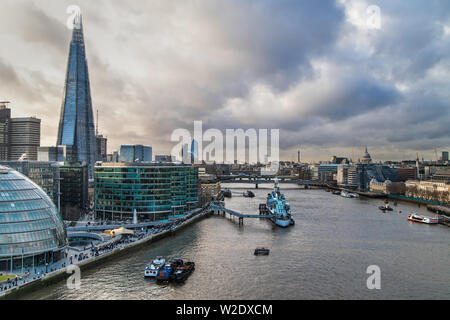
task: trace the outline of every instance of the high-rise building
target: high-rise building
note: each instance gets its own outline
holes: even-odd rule
[[[198,144],[199,143],[195,140],[192,140],[191,145],[190,156],[191,154],[191,164],[198,163],[199,161]]]
[[[24,161],[0,161],[0,165],[8,167],[26,176],[43,189],[56,205],[58,204],[59,174],[59,168],[56,162],[46,161],[30,161],[26,160]]]
[[[190,156],[188,144],[183,144],[182,146],[181,155],[182,163],[186,164],[190,164],[191,162],[191,158]]]
[[[107,138],[100,134],[96,136],[96,143],[97,151],[96,160],[99,161],[107,161]]]
[[[442,151],[442,161],[448,161],[449,159],[449,152],[447,151]]]
[[[40,145],[40,126],[41,120],[34,117],[15,118],[11,118],[11,109],[7,108],[7,102],[0,102],[0,160],[10,160],[14,161],[20,159],[37,160],[38,156],[38,152],[37,151]]]
[[[61,204],[61,215],[66,220],[78,220],[83,212],[87,207],[89,203],[88,186],[89,188],[88,173],[88,168],[87,164],[65,163],[59,166],[61,181],[60,180]]]
[[[37,160],[38,149],[40,145],[40,128],[41,120],[33,117],[27,117],[25,118],[11,118],[10,123],[9,134],[10,132],[9,141],[10,146],[9,159],[12,160],[17,160],[21,158],[25,155],[27,160]]]
[[[86,56],[81,16],[80,15],[75,18],[66,73],[64,95],[61,108],[60,121],[58,130],[57,145],[66,145],[72,147],[73,158],[78,162],[83,162],[87,163],[89,170],[89,176],[93,177],[96,155],[97,150],[90,87],[88,68]]]
[[[140,145],[122,145],[120,149],[120,153],[119,160],[121,162],[131,163],[136,162],[151,162],[152,160],[152,147]]]
[[[0,102],[0,160],[8,160],[9,158],[9,120],[11,117],[11,109],[7,108],[7,103],[10,103],[8,102]]]

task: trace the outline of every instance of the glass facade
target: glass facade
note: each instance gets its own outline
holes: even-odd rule
[[[128,219],[132,217],[135,208],[140,220],[164,220],[174,216],[182,215],[187,211],[196,208],[198,203],[198,168],[192,166],[143,164],[103,164],[95,168],[95,208],[97,216],[113,219]]]
[[[120,148],[120,154],[119,161],[124,162],[152,162],[152,147],[140,145],[122,145]]]
[[[63,222],[55,206],[49,197],[39,186],[23,175],[7,167],[0,166],[0,270],[8,270],[13,269],[15,264],[10,260],[32,257],[36,258],[36,265],[43,259],[46,261],[46,255],[56,258],[67,245],[67,237]]]
[[[89,75],[86,57],[82,25],[78,28],[74,26],[67,68],[65,87],[58,132],[57,145],[63,145],[72,146],[72,152],[74,153],[75,161],[88,163],[90,176],[93,176],[93,169],[95,165],[96,151],[96,141],[90,89]]]

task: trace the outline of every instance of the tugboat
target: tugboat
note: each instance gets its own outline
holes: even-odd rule
[[[275,181],[274,190],[268,194],[266,204],[268,213],[275,216],[269,219],[276,225],[282,227],[287,227],[296,224],[290,213],[290,207],[286,200],[284,195],[280,191],[278,184],[278,180],[276,177]]]
[[[248,197],[251,198],[255,197],[255,195],[252,191],[248,190],[246,191],[248,192],[244,192],[243,195],[244,197]]]
[[[409,215],[408,220],[409,221],[421,223],[428,224],[438,224],[439,222],[440,221],[436,218],[427,217],[418,215],[413,213]]]
[[[193,262],[187,262],[183,265],[178,267],[174,275],[174,280],[179,283],[185,281],[195,269],[195,263]]]
[[[157,258],[152,260],[152,261],[145,269],[144,277],[155,277],[157,276],[158,272],[165,264],[165,259],[161,257],[157,257]]]

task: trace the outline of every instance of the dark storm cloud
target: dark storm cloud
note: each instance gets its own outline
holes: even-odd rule
[[[100,112],[100,130],[109,137],[109,152],[126,143],[145,143],[153,146],[156,154],[171,150],[170,135],[175,128],[192,129],[194,120],[203,120],[204,128],[280,128],[282,153],[292,152],[299,144],[311,151],[311,158],[327,158],[331,147],[353,149],[367,145],[383,156],[402,156],[420,150],[428,152],[437,147],[448,147],[450,116],[448,110],[450,98],[450,1],[374,1],[370,3],[352,0],[320,1],[298,0],[274,1],[265,0],[253,1],[224,0],[192,1],[77,1],[82,10],[94,108]],[[64,26],[67,18],[65,10],[71,1],[44,1],[8,1],[3,5],[11,14],[0,16],[8,22],[0,37],[12,34],[17,36],[10,46],[17,54],[1,53],[0,58],[0,89],[23,93],[23,101],[46,101],[41,108],[44,128],[59,112],[71,31]],[[368,30],[365,24],[365,10],[369,4],[376,4],[381,8],[382,25],[380,30]],[[31,51],[28,55],[21,54],[25,48]]]
[[[27,102],[45,102],[42,91],[38,88],[46,90],[51,88],[45,86],[45,80],[39,72],[28,72],[25,74],[27,78],[25,78],[18,74],[12,65],[5,62],[0,58],[0,100],[11,100],[14,98],[20,98]],[[33,85],[38,83],[37,88]],[[32,81],[27,80],[28,77]]]
[[[64,54],[67,49],[67,29],[62,28],[61,22],[54,18],[49,16],[45,11],[45,6],[39,6],[39,1],[37,4],[27,2],[25,3],[21,3],[17,11],[19,16],[18,18],[21,23],[19,32],[25,41],[38,43],[50,48],[54,49],[60,53],[58,54]]]

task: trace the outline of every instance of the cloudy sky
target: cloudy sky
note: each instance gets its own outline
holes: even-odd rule
[[[100,131],[109,138],[109,151],[115,150],[122,144],[140,143],[153,146],[155,154],[169,153],[174,144],[169,139],[175,128],[193,129],[193,120],[202,120],[205,128],[280,128],[281,158],[295,160],[300,145],[303,161],[326,160],[332,155],[360,157],[366,144],[375,160],[415,158],[416,151],[426,159],[435,159],[434,150],[450,150],[450,1],[388,0],[291,0],[166,0],[130,1],[0,0],[0,100],[10,100],[13,116],[36,116],[42,119],[41,145],[55,145],[71,31],[66,26],[68,5],[78,5],[82,12],[94,110],[99,109]],[[381,14],[381,28],[375,28],[374,18],[365,11],[371,5],[379,6]]]

